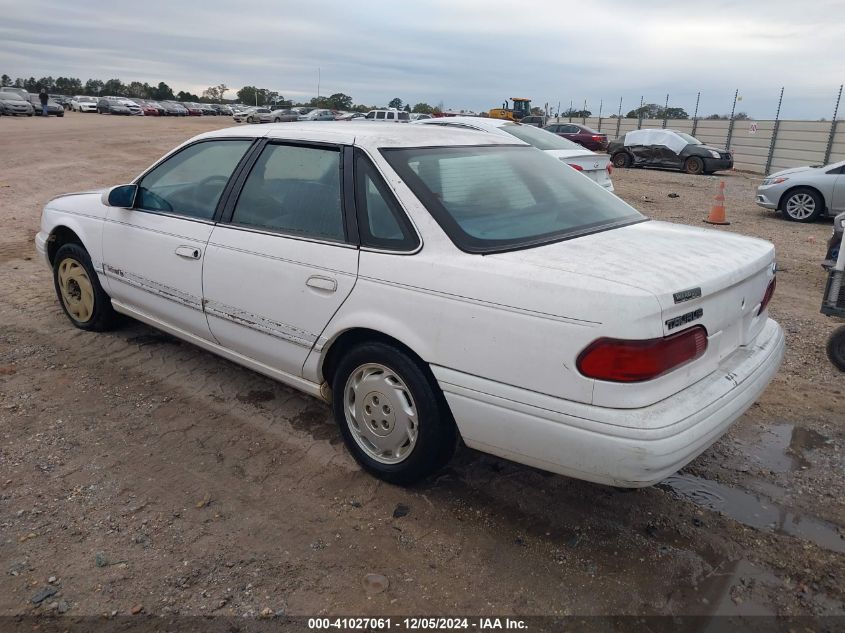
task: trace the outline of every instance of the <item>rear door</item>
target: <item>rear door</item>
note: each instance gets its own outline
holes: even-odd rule
[[[831,212],[829,215],[834,215],[845,211],[845,166],[838,168],[836,175],[831,174],[827,177],[833,177],[835,180],[830,204]]]
[[[216,226],[210,239],[203,273],[204,303],[211,332],[220,344],[255,361],[294,376],[301,376],[303,363],[331,318],[350,293],[356,281],[358,266],[357,227],[350,217],[354,206],[344,193],[352,188],[343,181],[351,178],[350,169],[343,169],[344,157],[350,150],[331,144],[273,142],[264,146],[248,173],[244,172],[239,195],[231,197],[222,222]]]

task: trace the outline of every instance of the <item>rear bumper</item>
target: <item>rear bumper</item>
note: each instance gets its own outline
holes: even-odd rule
[[[662,401],[640,409],[612,409],[577,403],[498,383],[438,366],[431,367],[449,404],[462,436],[468,446],[515,461],[571,477],[623,487],[643,487],[657,483],[686,465],[716,441],[759,397],[777,371],[784,352],[784,337],[781,328],[769,319],[753,344],[739,349],[724,360],[716,371],[680,392]]]

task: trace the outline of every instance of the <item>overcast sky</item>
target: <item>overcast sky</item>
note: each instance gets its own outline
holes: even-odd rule
[[[698,90],[702,92],[700,114],[728,113],[737,87],[743,100],[736,107],[762,119],[774,116],[780,86],[786,86],[782,118],[831,118],[837,90],[845,78],[842,43],[845,39],[845,3],[841,0],[763,0],[688,2],[605,0],[590,2],[519,2],[499,0],[355,1],[301,0],[206,0],[199,2],[164,0],[0,0],[0,72],[15,77],[65,76],[157,82],[198,93],[210,85],[222,83],[236,89],[246,84],[269,88],[295,100],[314,97],[320,68],[322,95],[341,92],[351,95],[356,103],[384,104],[394,96],[412,104],[422,101],[451,108],[488,109],[515,95],[532,98],[534,105],[568,108],[570,100],[597,113],[601,99],[605,115],[618,110],[621,96],[623,112],[638,106],[640,97],[662,105],[668,91],[671,104],[693,111]]]

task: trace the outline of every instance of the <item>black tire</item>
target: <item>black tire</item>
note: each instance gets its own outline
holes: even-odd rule
[[[384,342],[375,341],[361,344],[351,349],[339,362],[332,381],[332,405],[333,413],[347,447],[359,464],[367,471],[376,477],[396,485],[409,485],[426,477],[445,465],[453,455],[457,441],[457,429],[445,399],[430,371],[421,363],[402,349]],[[356,441],[345,411],[345,389],[350,376],[362,366],[374,363],[384,366],[397,375],[408,389],[417,412],[417,439],[407,456],[397,463],[383,463],[370,456]]]
[[[820,194],[816,190],[805,187],[800,187],[792,190],[782,197],[780,201],[780,209],[784,217],[788,220],[796,222],[804,223],[815,222],[824,212],[825,208],[824,201]],[[796,210],[790,210],[791,202],[793,201],[797,202],[801,196],[805,200],[809,197],[812,201],[813,209],[809,214],[802,217]]]
[[[248,116],[246,122],[250,124],[254,124],[255,122],[253,117],[252,116]]]
[[[686,159],[684,163],[684,170],[687,174],[696,175],[700,175],[704,173],[704,162],[700,157],[694,156]]]
[[[614,168],[626,168],[631,166],[632,162],[630,155],[626,152],[622,151],[623,152],[618,152],[611,157],[611,161]]]
[[[80,329],[90,331],[104,331],[112,328],[117,320],[117,315],[112,306],[110,298],[100,285],[99,280],[87,252],[80,244],[70,243],[60,247],[54,259],[53,270],[54,287],[60,304],[65,313],[73,325]],[[60,278],[60,271],[64,262],[71,266],[78,266],[82,268],[89,283],[93,298],[93,308],[83,320],[72,312],[73,307],[70,303],[71,299],[65,299]],[[76,287],[74,291],[80,287],[80,283],[75,281]],[[76,269],[77,274],[82,273]],[[65,283],[71,284],[72,280]]]
[[[836,329],[829,338],[826,347],[827,355],[831,363],[842,372],[845,372],[845,324]]]

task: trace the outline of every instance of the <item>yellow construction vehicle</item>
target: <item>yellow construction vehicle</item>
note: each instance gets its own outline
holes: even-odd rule
[[[529,115],[531,110],[531,103],[530,99],[524,98],[510,98],[513,103],[513,108],[508,107],[508,101],[504,102],[501,108],[490,109],[488,114],[490,118],[518,121],[524,117]]]

